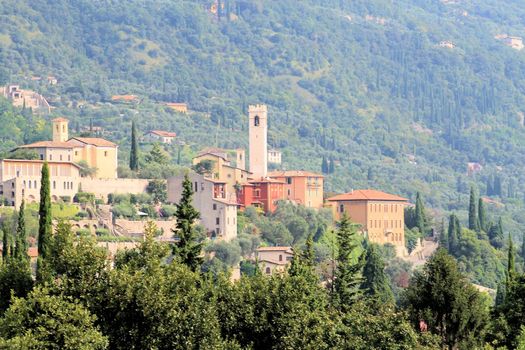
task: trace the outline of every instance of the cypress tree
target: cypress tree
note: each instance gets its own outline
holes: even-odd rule
[[[477,218],[476,201],[476,197],[475,192],[473,187],[471,187],[469,203],[469,214],[468,218],[469,226],[468,226],[470,230],[474,230],[476,231],[478,230],[477,225]]]
[[[11,231],[6,221],[2,224],[3,238],[3,242],[2,259],[4,263],[4,264],[8,262],[11,254],[10,250],[12,237],[11,236]]]
[[[329,170],[328,167],[328,163],[326,157],[323,156],[322,161],[322,172],[323,174],[327,174]]]
[[[177,219],[176,228],[172,230],[175,236],[178,240],[173,246],[173,253],[175,257],[179,262],[188,266],[193,271],[197,271],[202,263],[203,260],[201,256],[202,245],[203,244],[197,241],[197,234],[194,227],[194,223],[200,216],[199,212],[192,206],[192,199],[193,193],[192,188],[192,184],[189,178],[188,174],[186,174],[182,184],[183,189],[180,201],[176,206],[176,211],[175,215]]]
[[[304,262],[307,266],[312,267],[315,265],[315,257],[313,245],[313,235],[309,234],[306,241],[305,248],[305,249],[302,253],[302,258]]]
[[[484,206],[484,204],[482,198],[479,198],[478,205],[478,215],[479,229],[483,231],[487,231],[487,219],[486,212]]]
[[[415,217],[415,223],[418,228],[420,232],[420,233],[424,235],[426,231],[425,226],[426,228],[426,223],[425,210],[421,196],[419,192],[418,191],[416,196]]]
[[[507,280],[507,287],[514,276],[515,274],[515,260],[513,243],[511,235],[509,233],[509,240],[507,268],[507,276],[506,274]]]
[[[448,252],[450,248],[449,237],[449,231],[445,230],[444,218],[443,220],[442,218],[442,225],[441,223],[442,229],[440,235],[440,246],[444,248],[445,248]]]
[[[522,239],[521,256],[522,258],[525,262],[525,234],[522,235]]]
[[[496,175],[494,179],[494,184],[493,189],[494,195],[501,197],[502,193],[502,190],[501,179],[499,175]]]
[[[387,277],[384,271],[385,265],[376,245],[374,244],[370,244],[366,253],[366,261],[363,270],[363,274],[364,280],[361,287],[365,294],[374,298],[382,302],[389,303],[394,301],[394,296]]]
[[[131,170],[136,171],[138,170],[138,144],[136,126],[135,121],[132,121],[131,140],[130,162],[129,165]]]
[[[505,292],[506,294],[505,286],[502,282],[498,283],[497,288],[495,302],[495,306],[497,307],[502,306],[505,300]]]
[[[27,254],[28,248],[26,227],[25,224],[25,201],[23,200],[20,207],[18,215],[18,222],[16,234],[16,243],[14,255],[15,259],[20,262],[27,265],[29,269],[29,258]]]
[[[361,277],[364,253],[357,257],[355,255],[359,245],[356,243],[357,233],[355,228],[345,212],[338,224],[337,237],[338,246],[337,265],[335,276],[335,297],[337,305],[343,310],[347,310],[353,303],[357,301],[361,294],[360,286],[362,281],[362,275]]]
[[[488,177],[486,183],[486,190],[487,196],[491,196],[495,194],[494,193],[493,184],[494,180],[492,175]]]
[[[328,171],[331,175],[332,174],[335,172],[335,166],[333,157],[330,157],[329,163],[329,167]]]
[[[448,247],[450,252],[454,252],[457,246],[458,242],[457,232],[456,225],[456,218],[454,214],[451,214],[449,218],[449,223],[448,232],[447,237],[448,235],[448,243],[449,241]]]
[[[47,162],[44,162],[41,173],[41,184],[40,197],[39,218],[38,245],[37,274],[36,275],[37,281],[42,282],[47,278],[47,259],[50,253],[50,247],[52,236],[52,221],[51,206],[50,187],[49,168]]]

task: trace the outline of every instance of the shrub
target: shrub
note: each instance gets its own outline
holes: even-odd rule
[[[110,234],[110,233],[109,229],[103,228],[98,228],[95,232],[97,236],[106,236]]]

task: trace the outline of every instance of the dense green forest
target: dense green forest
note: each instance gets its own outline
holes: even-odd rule
[[[335,169],[327,178],[326,190],[339,192],[362,187],[375,187],[414,198],[417,191],[423,193],[430,206],[441,212],[463,209],[471,183],[476,185],[482,195],[492,195],[498,204],[489,209],[504,217],[506,227],[516,235],[523,220],[523,175],[524,133],[522,109],[525,87],[523,82],[524,54],[493,38],[498,34],[520,35],[525,32],[521,20],[525,13],[518,1],[499,2],[486,0],[479,3],[424,0],[386,1],[309,1],[221,0],[218,13],[211,10],[214,1],[116,1],[101,6],[90,1],[36,1],[4,1],[0,10],[0,83],[17,83],[43,93],[55,108],[52,114],[69,116],[75,131],[92,124],[107,129],[107,137],[121,144],[122,164],[127,164],[130,122],[135,118],[141,132],[154,128],[174,130],[187,145],[180,156],[171,158],[187,164],[195,151],[208,144],[224,147],[246,146],[246,110],[249,103],[267,103],[270,108],[269,143],[284,152],[284,167],[321,171],[323,158],[335,160]],[[38,123],[41,134],[34,133],[12,114],[2,115],[4,125],[16,125],[18,130],[2,130],[3,148],[34,139],[46,131],[46,126]],[[187,102],[192,113],[184,116],[167,110],[163,102]],[[136,94],[140,100],[137,104],[111,104],[112,94]],[[466,177],[467,162],[479,162],[485,168],[474,177]],[[501,191],[495,192],[487,187],[498,177]],[[58,85],[46,85],[47,75],[57,76]],[[454,48],[439,47],[440,41],[452,41]],[[466,220],[466,211],[459,210],[460,219]],[[41,81],[30,80],[32,76],[44,77]]]

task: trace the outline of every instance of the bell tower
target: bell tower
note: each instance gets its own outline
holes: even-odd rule
[[[66,142],[68,139],[68,123],[69,123],[68,119],[62,118],[57,118],[52,120],[53,126],[53,142]]]
[[[254,178],[267,177],[267,105],[250,105],[248,109],[249,117],[249,171],[253,173]]]

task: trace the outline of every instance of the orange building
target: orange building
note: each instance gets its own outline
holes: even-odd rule
[[[249,183],[243,185],[237,192],[238,203],[244,207],[253,206],[262,208],[266,213],[275,211],[277,207],[277,201],[285,199],[285,183],[283,182],[266,178],[262,178],[258,180],[250,180]]]
[[[305,171],[275,171],[269,173],[268,177],[272,179],[284,182],[285,198],[298,204],[312,208],[323,208],[323,182],[324,178],[322,175]]]
[[[390,243],[400,248],[404,248],[405,245],[404,232],[405,225],[404,220],[404,209],[409,201],[405,198],[375,190],[355,190],[348,193],[335,196],[328,199],[333,209],[335,219],[340,219],[343,212],[347,213],[353,223],[361,224],[362,232],[366,234],[371,242],[382,244]]]

